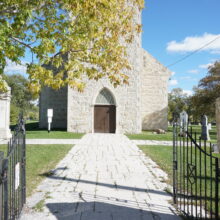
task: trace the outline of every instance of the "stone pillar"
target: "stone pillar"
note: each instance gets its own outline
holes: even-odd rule
[[[216,123],[217,135],[217,139],[218,141],[217,142],[219,151],[220,153],[220,96],[218,99],[217,97],[216,104]]]
[[[201,132],[202,130],[201,135],[201,139],[204,140],[210,140],[208,125],[208,117],[205,115],[204,114],[201,118]]]
[[[10,124],[10,109],[11,91],[9,87],[8,88],[8,92],[6,93],[0,93],[0,139],[9,139],[11,136],[11,132],[9,128]]]
[[[180,133],[185,133],[188,129],[188,114],[184,111],[183,110],[180,114],[180,131],[181,129]]]

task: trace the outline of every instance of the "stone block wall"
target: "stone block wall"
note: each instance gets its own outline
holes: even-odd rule
[[[48,109],[53,109],[53,117],[51,127],[54,128],[67,128],[67,88],[63,88],[59,90],[54,90],[50,88],[45,87],[42,91],[40,95],[40,106],[39,111],[40,115],[39,124],[40,128],[46,128],[48,127],[47,110]]]
[[[141,98],[142,98],[141,102],[142,128],[143,130],[164,129],[166,130],[168,125],[167,117],[168,107],[168,82],[171,72],[161,64],[153,57],[146,51],[143,50],[143,70],[141,76]]]
[[[110,91],[115,98],[117,106],[116,107],[116,133],[141,133],[141,117],[140,113],[141,109],[141,87],[140,74],[143,64],[141,42],[141,34],[135,34],[132,44],[127,44],[127,51],[129,63],[131,64],[132,69],[125,72],[129,77],[129,85],[122,85],[115,88],[112,86],[107,78],[104,78],[98,81],[88,80],[86,76],[84,79],[87,84],[85,89],[83,93],[80,93],[68,87],[68,120],[67,130],[73,132],[93,132],[94,128],[94,109],[95,101],[101,89],[106,88]],[[138,11],[136,16],[134,18],[135,22],[141,23],[141,11]]]
[[[68,96],[68,131],[75,132],[85,133],[89,133],[94,132],[94,112],[95,100],[99,93],[103,88],[107,88],[113,96],[116,102],[116,133],[141,133],[141,123],[139,118],[139,121],[137,117],[139,110],[140,104],[136,103],[138,102],[136,89],[137,87],[128,86],[124,85],[117,88],[115,88],[109,83],[108,79],[102,79],[97,82],[93,80],[87,81],[87,86],[84,92],[80,93],[75,90],[69,89]]]
[[[85,76],[86,87],[83,93],[81,93],[70,88],[68,88],[68,126],[67,130],[73,132],[82,132],[88,133],[94,131],[94,107],[96,98],[101,90],[106,87],[112,94],[115,99],[116,103],[116,133],[141,133],[141,117],[140,113],[141,109],[140,78],[140,74],[142,64],[142,60],[140,54],[142,54],[139,40],[136,40],[134,44],[129,47],[129,53],[133,55],[128,57],[133,68],[125,73],[129,76],[129,85],[121,85],[116,88],[113,87],[107,78],[104,78],[98,81],[92,80],[88,80]]]

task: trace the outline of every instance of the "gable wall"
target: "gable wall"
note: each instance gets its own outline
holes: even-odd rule
[[[143,69],[141,78],[142,78],[141,92],[142,102],[141,100],[142,118],[142,129],[144,130],[163,129],[167,130],[167,126],[168,96],[168,80],[170,75],[170,71],[162,65],[154,58],[147,52],[143,50]]]

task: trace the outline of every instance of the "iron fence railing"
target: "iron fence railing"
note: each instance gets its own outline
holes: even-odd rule
[[[20,116],[19,122],[15,128],[14,133],[8,144],[8,149],[5,150],[8,152],[0,152],[0,211],[0,219],[5,220],[11,220],[18,219],[24,205],[26,201],[26,155],[25,132],[24,121]],[[6,153],[6,157],[4,157],[4,153]]]
[[[174,122],[173,133],[173,194],[174,202],[179,210],[186,216],[189,218],[202,219],[219,219],[220,203],[219,199],[220,197],[219,187],[220,183],[219,178],[220,178],[219,167],[219,158],[214,155],[212,151],[211,143],[201,139],[196,132],[193,132],[192,128],[188,129],[181,128],[181,126]]]

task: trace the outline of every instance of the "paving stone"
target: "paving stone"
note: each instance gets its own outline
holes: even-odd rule
[[[117,134],[87,134],[77,143],[57,166],[53,171],[53,175],[45,179],[38,187],[35,194],[28,198],[26,207],[21,217],[21,220],[45,220],[73,220],[134,220],[181,219],[173,212],[174,208],[169,203],[172,197],[163,190],[168,186],[160,180],[166,179],[167,175],[149,158],[144,155],[135,144],[130,141],[126,136]],[[40,200],[44,200],[44,207],[42,212],[36,212],[33,208]]]

